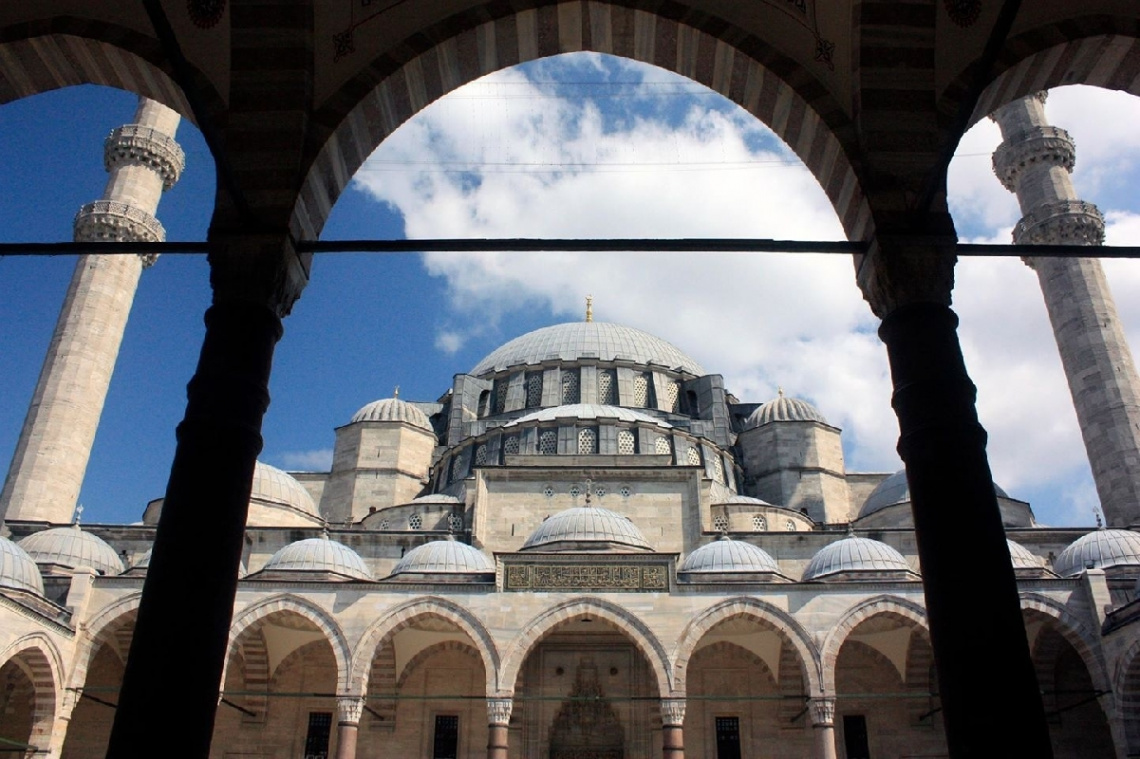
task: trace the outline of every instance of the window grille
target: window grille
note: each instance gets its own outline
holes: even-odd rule
[[[671,448],[671,443],[669,437],[658,437],[655,441],[654,445],[655,453],[661,455],[668,455],[672,453]]]
[[[546,485],[543,490],[543,493],[545,497],[549,498],[553,497],[554,493],[554,488],[550,485]]]
[[[752,519],[754,531],[766,531],[767,527],[765,518],[760,515],[754,515]]]
[[[570,488],[569,492],[572,497],[575,498],[579,497],[582,493],[582,489],[579,485],[575,484]]]
[[[666,394],[666,409],[672,413],[679,413],[679,383],[675,381],[671,381],[666,384],[665,390]]]
[[[712,524],[714,531],[722,532],[728,530],[729,523],[726,515],[718,515],[713,518]]]
[[[492,413],[497,414],[503,413],[505,409],[508,385],[508,378],[503,378],[495,381],[494,386],[494,400],[492,409]]]
[[[788,519],[785,525],[786,531],[796,531],[796,524],[792,519]]]
[[[618,445],[618,453],[628,455],[636,453],[636,436],[633,430],[622,429],[618,431],[617,441]]]
[[[389,529],[389,524],[390,524],[388,519],[382,519],[379,523],[379,530],[383,531]]]
[[[462,531],[464,527],[464,520],[462,515],[454,513],[448,516],[448,526],[450,531]]]
[[[539,433],[538,449],[539,454],[544,455],[553,455],[557,453],[557,430],[551,429],[543,430]]]
[[[620,486],[619,492],[621,496],[627,498],[631,496],[632,492],[631,487],[627,485]]]
[[[583,428],[578,431],[578,454],[593,454],[598,452],[598,437],[596,428]]]
[[[511,435],[504,438],[503,449],[505,454],[518,454],[520,450],[520,440],[518,435]]]
[[[409,518],[408,522],[410,530],[420,530],[422,527],[422,516],[419,514],[412,514]]]
[[[634,406],[643,408],[649,406],[649,377],[648,373],[637,373],[634,378]]]
[[[742,759],[739,723],[739,717],[715,717],[716,748],[716,759]]]
[[[542,406],[542,399],[543,377],[542,372],[531,372],[526,374],[526,408],[533,408]]]
[[[305,759],[327,759],[331,732],[332,712],[310,712],[308,716],[308,727],[305,744]]]
[[[486,465],[488,458],[487,446],[484,443],[476,447],[474,459],[476,465]]]
[[[718,455],[713,458],[713,468],[716,481],[721,483],[725,483],[725,471],[723,462],[720,456]]]
[[[618,401],[617,394],[616,370],[609,370],[599,370],[597,375],[598,393],[598,403],[605,405],[617,405]]]
[[[686,456],[687,465],[698,465],[701,463],[700,458],[700,453],[697,448],[691,446],[687,449]]]
[[[436,715],[433,740],[432,759],[457,759],[458,751],[459,717],[455,715]]]
[[[564,404],[576,404],[580,402],[580,387],[579,370],[567,370],[563,369],[561,373],[561,383],[562,387],[561,402]]]
[[[607,492],[607,488],[603,485],[596,485],[595,488],[594,493],[596,497],[601,498],[605,496]]]

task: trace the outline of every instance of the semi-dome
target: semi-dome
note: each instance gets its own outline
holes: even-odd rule
[[[327,573],[337,575],[347,579],[372,580],[372,576],[362,558],[349,547],[325,537],[305,539],[286,545],[275,553],[263,567],[262,572],[298,572]]]
[[[778,397],[763,404],[754,410],[745,421],[744,429],[751,429],[775,422],[785,422],[789,421],[800,422],[812,421],[827,424],[827,421],[820,411],[806,401],[797,398],[787,397],[781,392]]]
[[[456,540],[448,539],[428,542],[413,549],[397,562],[392,572],[392,576],[406,573],[427,574],[453,574],[492,573],[496,570],[494,564],[489,557],[474,547]]]
[[[149,567],[151,561],[153,549],[148,549],[143,555],[132,564],[125,572],[133,574],[135,570],[140,570],[144,573]],[[247,574],[247,570],[244,562],[239,562],[238,577],[243,579]]]
[[[628,361],[640,365],[655,364],[700,376],[705,374],[704,369],[695,361],[670,343],[635,328],[602,322],[589,321],[559,324],[532,331],[510,341],[491,352],[471,370],[470,374],[477,376],[499,371],[515,366],[532,365],[551,360],[573,362],[583,359],[603,361]]]
[[[891,475],[878,484],[867,498],[860,510],[858,518],[863,518],[892,506],[910,501],[909,487],[904,468]],[[996,495],[1001,498],[1009,498],[1008,494],[994,482],[993,486]]]
[[[779,567],[776,561],[767,553],[755,545],[723,536],[717,540],[697,548],[688,555],[679,568],[679,573],[779,573]]]
[[[120,574],[124,568],[121,560],[113,548],[100,538],[83,530],[77,525],[53,528],[31,534],[20,541],[19,545],[38,564],[54,564],[71,569],[89,567],[104,575]]]
[[[1034,570],[1043,569],[1044,565],[1042,559],[1020,544],[1008,539],[1006,540],[1011,557],[1013,570]]]
[[[626,517],[600,507],[587,506],[567,509],[546,519],[527,539],[520,550],[536,549],[561,544],[570,544],[588,551],[590,544],[615,545],[651,551],[651,546],[633,523]]]
[[[260,461],[256,461],[251,493],[251,501],[260,501],[275,505],[285,506],[315,517],[319,516],[317,506],[310,494],[295,478],[283,471]]]
[[[803,578],[805,582],[845,573],[886,572],[911,572],[910,568],[905,559],[898,551],[886,544],[875,540],[850,535],[826,546],[815,554],[804,573]]]
[[[597,404],[568,404],[554,407],[543,408],[508,422],[504,427],[510,427],[525,423],[550,422],[562,419],[589,420],[612,420],[630,423],[640,423],[651,424],[664,428],[672,428],[671,424],[646,413],[622,407]]]
[[[411,502],[413,504],[438,504],[457,505],[463,502],[458,497],[441,493],[433,493],[414,498]]]
[[[1057,556],[1054,562],[1054,570],[1063,577],[1070,577],[1078,575],[1087,568],[1106,569],[1111,567],[1127,565],[1140,565],[1140,534],[1128,530],[1114,529],[1104,529],[1091,532],[1074,541]]]
[[[7,538],[0,537],[0,586],[29,592],[42,596],[44,592],[42,577],[34,559],[21,547]]]
[[[429,431],[433,431],[431,424],[426,414],[419,408],[413,404],[398,398],[386,398],[371,402],[358,410],[351,418],[351,423],[366,422],[402,422]]]

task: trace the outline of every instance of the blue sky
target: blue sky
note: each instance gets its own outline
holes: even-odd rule
[[[813,401],[844,434],[848,470],[892,471],[898,467],[885,354],[874,332],[876,324],[853,283],[850,259],[817,256],[613,254],[321,255],[277,349],[262,459],[289,469],[323,468],[330,457],[334,430],[361,406],[400,387],[402,397],[431,401],[499,343],[538,326],[581,317],[584,295],[594,294],[596,318],[644,328],[687,350],[744,400],[766,401],[778,387]],[[715,94],[663,71],[595,55],[576,54],[500,72],[438,101],[386,140],[338,203],[322,238],[724,236],[838,239],[842,232],[822,192],[786,148],[755,120]],[[959,266],[956,305],[997,479],[1012,495],[1031,501],[1041,522],[1090,524],[1095,496],[1035,279],[1023,263],[1010,261],[968,261]],[[162,495],[209,299],[206,263],[201,256],[166,256],[143,275],[81,496],[87,522],[137,521],[147,500]],[[133,94],[80,86],[0,106],[0,211],[3,240],[69,240],[74,210],[103,192],[102,138],[134,113]],[[1050,95],[1050,119],[1073,132],[1078,144],[1077,190],[1110,216],[1110,242],[1140,244],[1140,202],[1135,198],[1140,152],[1138,101],[1116,94],[1067,87]],[[7,467],[75,259],[0,258],[6,297],[1,301],[0,460]],[[1015,201],[991,176],[988,156],[998,141],[996,127],[984,121],[965,138],[951,172],[951,200],[961,238],[1005,240],[1018,216]],[[210,155],[195,128],[184,121],[177,136],[187,153],[188,169],[157,210],[171,241],[205,238],[215,183]],[[1140,334],[1140,268],[1126,261],[1108,270],[1127,329]]]

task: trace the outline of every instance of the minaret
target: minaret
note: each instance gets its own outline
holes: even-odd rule
[[[0,498],[0,519],[33,520],[63,524],[71,521],[141,270],[154,262],[156,255],[84,255],[78,259]],[[114,129],[104,142],[104,166],[110,174],[101,200],[82,206],[74,220],[75,241],[162,242],[166,233],[154,215],[162,192],[175,184],[184,166],[184,153],[173,138],[180,120],[179,114],[154,101],[141,98],[133,123]]]
[[[1140,526],[1140,381],[1100,262],[1094,258],[1025,258],[1038,276],[1078,418],[1102,508],[1111,527]],[[1095,205],[1078,200],[1070,178],[1075,159],[1074,142],[1065,130],[1047,125],[1044,112],[1044,92],[1005,105],[991,116],[1001,129],[1004,140],[993,155],[994,171],[1005,187],[1016,194],[1023,216],[1012,233],[1016,244],[1074,244],[1094,246],[1104,243],[1104,219]]]

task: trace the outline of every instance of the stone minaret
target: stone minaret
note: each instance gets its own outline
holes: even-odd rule
[[[141,270],[154,262],[155,255],[84,255],[78,259],[0,498],[0,519],[32,520],[60,523],[71,521]],[[173,138],[181,116],[161,104],[141,98],[133,123],[114,129],[104,142],[104,164],[110,175],[101,200],[82,206],[74,221],[75,241],[159,242],[165,239],[165,231],[154,215],[162,192],[175,184],[184,166],[184,153]]]
[[[1026,258],[1026,262],[1038,275],[1080,425],[1102,507],[1110,527],[1126,527],[1140,524],[1140,383],[1101,264],[1096,258]],[[1015,244],[1060,244],[1101,245],[1104,239],[1104,220],[1095,205],[1078,200],[1070,178],[1075,159],[1074,142],[1066,131],[1047,125],[1044,112],[1045,92],[1007,104],[991,116],[1000,127],[1004,140],[993,156],[994,171],[1007,189],[1016,194],[1023,216],[1013,232]]]

